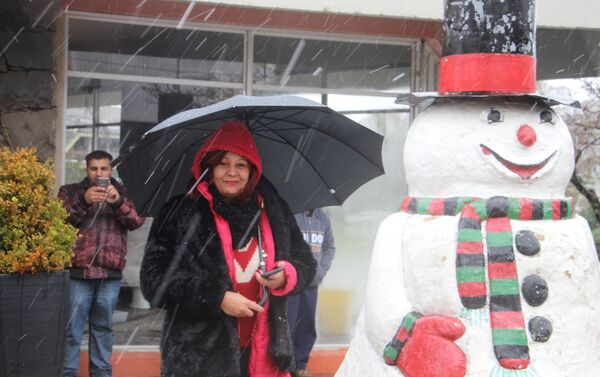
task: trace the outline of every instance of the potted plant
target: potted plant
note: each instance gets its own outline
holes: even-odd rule
[[[51,162],[38,162],[35,148],[21,148],[14,152],[4,147],[0,152],[0,376],[57,376],[61,375],[64,353],[64,336],[68,318],[68,291],[69,273],[63,269],[70,265],[77,229],[66,223],[67,213],[59,199],[52,195],[54,180]]]

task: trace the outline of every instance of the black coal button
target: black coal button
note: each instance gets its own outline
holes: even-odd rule
[[[540,250],[540,243],[536,236],[532,231],[526,230],[521,230],[516,234],[515,239],[515,244],[518,251],[522,254],[528,256],[532,256],[537,254]]]
[[[537,342],[544,342],[548,341],[553,331],[552,324],[546,317],[537,316],[530,319],[528,325],[529,330],[533,340]]]
[[[548,286],[546,282],[541,276],[537,275],[529,275],[523,279],[521,289],[525,300],[529,305],[534,306],[538,306],[544,303],[548,296],[549,291]]]

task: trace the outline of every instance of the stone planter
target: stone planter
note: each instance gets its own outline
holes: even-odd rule
[[[68,305],[69,271],[63,271],[51,273],[42,273],[22,275],[18,274],[0,274],[0,377],[37,377],[60,376],[62,372],[65,346],[65,334],[68,318]]]

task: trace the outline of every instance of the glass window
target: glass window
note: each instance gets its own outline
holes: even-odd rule
[[[127,75],[134,75],[241,83],[243,78],[243,55],[244,35],[219,31],[206,31],[195,29],[177,29],[164,27],[72,19],[69,24],[69,71],[83,71]]]
[[[71,77],[68,81],[68,96],[65,122],[66,126],[66,142],[65,153],[66,183],[79,182],[85,175],[85,155],[95,149],[104,149],[116,157],[134,145],[146,131],[171,115],[190,108],[206,106],[223,100],[240,92],[232,89],[173,85],[169,84],[143,83],[112,80],[84,79]]]
[[[254,41],[254,51],[252,72],[254,83],[259,85],[343,89],[353,89],[395,91],[408,91],[412,53],[412,47],[408,46],[361,42],[353,42],[266,36],[255,36]]]
[[[356,320],[365,301],[368,270],[373,243],[379,225],[384,218],[398,210],[402,200],[407,193],[403,165],[403,149],[404,141],[409,124],[409,113],[406,107],[394,104],[394,98],[355,96],[329,96],[329,106],[343,113],[357,122],[384,136],[382,156],[385,174],[365,184],[349,197],[341,207],[331,207],[327,209],[332,219],[336,248],[336,256],[333,264],[320,289],[318,314],[319,312],[320,335],[319,344],[348,344],[352,337]]]
[[[103,149],[114,155],[118,155],[119,145],[119,126],[121,118],[121,92],[117,87],[105,85],[99,80],[91,79],[87,80],[69,79],[69,92],[65,119],[66,131],[65,161],[66,167],[66,182],[77,182],[86,176],[84,156],[93,149]]]

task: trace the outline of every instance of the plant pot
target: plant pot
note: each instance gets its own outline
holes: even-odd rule
[[[0,377],[36,377],[61,376],[65,349],[65,337],[68,315],[69,272],[64,270],[59,272],[30,274],[23,275],[17,274],[0,274]]]

